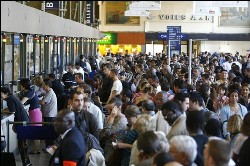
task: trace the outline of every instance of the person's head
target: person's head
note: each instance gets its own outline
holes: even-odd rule
[[[189,95],[190,94],[181,92],[176,94],[175,93],[174,99],[177,103],[178,101],[181,107],[182,112],[184,112],[188,110],[189,108]]]
[[[161,150],[160,140],[154,132],[155,131],[150,130],[145,132],[141,134],[140,134],[137,140],[137,147],[139,152],[138,155],[138,161],[140,162],[147,159],[152,158],[155,154]]]
[[[87,84],[80,84],[77,88],[76,90],[82,93],[84,97],[91,97],[92,93],[91,87]]]
[[[244,75],[248,78],[250,78],[250,60],[247,64],[247,65],[244,71]],[[249,55],[249,57],[250,57],[250,56]]]
[[[201,107],[204,106],[204,102],[203,98],[199,92],[190,92],[189,95],[189,111],[196,110],[201,110]]]
[[[150,99],[146,99],[148,100],[144,100],[142,103],[142,113],[149,114],[152,112],[155,112],[155,106],[154,102]]]
[[[78,112],[82,110],[83,106],[83,98],[84,98],[82,93],[78,91],[74,91],[71,95],[70,100],[71,105],[73,110],[74,111]]]
[[[131,125],[135,124],[136,121],[138,116],[142,113],[141,112],[139,108],[140,107],[138,107],[135,105],[128,105],[125,110],[124,113],[127,119],[129,125]]]
[[[49,88],[52,88],[52,83],[50,79],[48,78],[47,78],[43,80],[42,88],[47,92],[51,89]]]
[[[69,63],[68,66],[68,71],[69,73],[73,73],[74,69],[74,65],[71,63]]]
[[[103,78],[100,74],[96,74],[94,77],[94,80],[93,80],[96,87],[99,85],[101,85]]]
[[[163,104],[168,101],[168,96],[167,92],[163,91],[161,91],[157,93],[155,97],[155,100],[156,108],[160,110]]]
[[[162,114],[165,120],[171,125],[175,122],[175,121],[182,113],[177,103],[176,103],[172,101],[166,101],[168,102],[164,103],[161,109],[162,110]]]
[[[205,125],[207,123],[209,119],[213,118],[219,120],[219,118],[218,114],[214,113],[216,112],[211,111],[207,111],[205,112],[204,113],[204,119]]]
[[[222,137],[222,122],[221,124],[220,120],[213,118],[212,118],[208,120],[204,128],[204,132],[207,136],[211,137],[210,136]]]
[[[54,122],[54,127],[55,131],[59,134],[62,134],[67,130],[75,126],[75,116],[74,112],[68,109],[62,109],[64,110],[60,110],[57,115]]]
[[[196,77],[200,76],[200,72],[198,67],[196,67],[192,70],[194,71],[192,72],[194,77]]]
[[[119,74],[117,69],[114,69],[114,68],[110,70],[110,76],[112,79],[117,78],[118,78],[118,74]]]
[[[228,78],[228,71],[224,69],[223,69],[220,74],[220,79],[223,80],[227,80]]]
[[[103,64],[103,68],[102,68],[104,75],[109,76],[111,71],[111,64],[109,63],[105,63],[107,64]]]
[[[75,79],[76,83],[82,83],[83,81],[83,74],[81,73],[75,73]]]
[[[204,83],[199,87],[199,91],[201,95],[203,98],[204,100],[204,98],[208,98],[209,97],[211,92],[210,89],[210,85],[206,83]]]
[[[109,101],[106,106],[105,106],[109,113],[110,114],[112,112],[113,108],[118,109],[119,113],[121,111],[122,103],[123,105],[121,98],[117,96],[114,97],[110,100]]]
[[[172,153],[174,160],[184,165],[191,165],[194,161],[197,155],[197,144],[194,139],[190,136],[186,135],[177,135],[179,136],[175,136],[170,139],[170,153]]]
[[[199,132],[203,131],[204,125],[204,116],[203,112],[199,111],[189,111],[187,115],[186,122],[186,126],[189,133],[190,134],[197,134]]]
[[[239,99],[240,90],[235,87],[233,89],[232,86],[230,86],[228,95],[229,97],[229,103],[233,103],[231,104],[236,103],[237,103]]]
[[[201,75],[203,83],[209,83],[209,74],[206,73]]]
[[[229,162],[230,158],[231,160],[232,151],[230,143],[227,141],[222,139],[216,138],[211,139],[211,137],[208,142],[205,146],[204,151],[204,166],[227,166]]]
[[[37,76],[32,79],[32,80],[35,86],[36,85],[38,87],[42,87],[43,82],[43,78],[41,76]]]
[[[149,76],[148,79],[149,84],[153,86],[154,87],[156,87],[159,83],[159,79],[157,75],[153,74]]]
[[[75,62],[75,68],[78,69],[80,68],[80,62]]]
[[[249,112],[244,116],[243,121],[241,128],[241,130],[242,134],[246,136],[250,136],[250,112]]]
[[[243,83],[245,84],[242,84],[241,88],[241,92],[242,96],[244,96],[249,97],[250,91],[250,85],[247,83]]]
[[[162,77],[159,81],[161,88],[162,91],[168,92],[170,89],[170,84],[167,79],[167,78]]]
[[[48,78],[52,81],[56,79],[56,77],[54,73],[50,73],[49,75],[48,73]]]
[[[154,158],[153,162],[153,166],[163,166],[168,163],[172,161],[174,161],[174,159],[171,153],[169,152],[161,152],[157,154]]]
[[[93,100],[89,97],[84,97],[83,102],[83,110],[88,111],[90,109],[91,105],[92,103],[93,105]]]
[[[123,102],[130,101],[132,98],[132,91],[129,89],[123,89],[121,93],[122,100]]]
[[[224,84],[220,84],[218,87],[218,94],[221,96],[227,95],[227,90],[228,92],[227,86]]]
[[[138,73],[142,72],[144,69],[143,65],[142,64],[139,64],[135,65],[135,72]]]
[[[11,95],[12,95],[12,94],[9,88],[7,87],[2,86],[4,87],[2,87],[1,85],[1,100],[4,100]]]
[[[152,84],[151,86],[148,82],[143,82],[141,85],[141,91],[144,93],[151,93],[153,90]]]
[[[146,114],[142,114],[144,115],[141,115],[138,117],[133,125],[133,128],[136,129],[139,134],[144,133],[146,131],[150,130],[151,126],[151,122],[150,115]]]
[[[243,121],[240,115],[236,114],[233,115],[229,117],[231,118],[228,119],[227,128],[228,132],[232,135],[235,135],[239,133],[240,131],[241,126],[243,122]]]
[[[180,79],[176,79],[173,83],[174,90],[175,94],[178,93],[180,93],[182,89],[185,89],[186,88],[186,84],[184,80]]]
[[[26,78],[23,78],[20,80],[21,90],[27,90],[31,89],[32,84],[31,83],[30,79]]]

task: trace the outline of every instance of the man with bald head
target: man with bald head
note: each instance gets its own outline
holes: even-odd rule
[[[83,166],[85,165],[85,144],[84,139],[82,135],[79,130],[75,127],[75,116],[74,112],[68,109],[64,109],[59,112],[58,113],[54,123],[54,128],[57,133],[60,134],[61,140],[52,157],[51,157],[49,165],[52,166],[62,165]]]

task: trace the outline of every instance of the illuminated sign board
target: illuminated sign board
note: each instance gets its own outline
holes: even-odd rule
[[[98,42],[96,43],[101,44],[117,44],[117,33],[104,33],[105,35],[102,39],[98,40]]]

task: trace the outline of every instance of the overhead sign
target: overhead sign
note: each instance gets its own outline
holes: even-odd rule
[[[86,24],[89,25],[93,24],[94,22],[94,11],[93,13],[94,5],[94,1],[86,1],[86,12],[85,16]]]
[[[56,10],[60,9],[59,8],[59,1],[45,1],[45,10],[51,9]]]
[[[162,39],[169,40],[168,35],[167,33],[158,33],[158,39]],[[186,40],[186,35],[185,34],[181,34],[180,36],[181,40]]]
[[[174,54],[172,53],[174,52],[180,54],[181,52],[181,26],[167,26],[167,32],[168,44],[170,48],[170,55]]]
[[[105,35],[102,39],[98,40],[98,42],[96,43],[101,44],[117,44],[117,33],[104,33]]]
[[[131,10],[161,10],[161,1],[133,1],[128,5],[128,9]]]

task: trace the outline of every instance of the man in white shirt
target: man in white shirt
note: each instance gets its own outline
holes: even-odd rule
[[[83,77],[83,81],[84,79],[84,71],[80,65],[80,63],[78,62],[76,62],[75,65],[74,73],[82,73]]]
[[[99,107],[92,103],[94,102],[90,99],[92,98],[86,97],[84,97],[83,109],[84,109],[93,114],[97,121],[98,126],[98,130],[104,129],[103,128],[104,119],[105,115],[103,117],[103,114]]]
[[[222,65],[223,69],[227,70],[228,73],[231,69],[231,63],[228,61],[230,61],[230,57],[228,56],[225,57],[226,63],[225,61]]]
[[[118,70],[116,69],[111,69],[110,74],[111,79],[114,81],[113,84],[112,88],[111,89],[111,93],[108,99],[108,101],[110,100],[117,95],[119,95],[121,92],[123,88],[122,84],[118,77]]]

